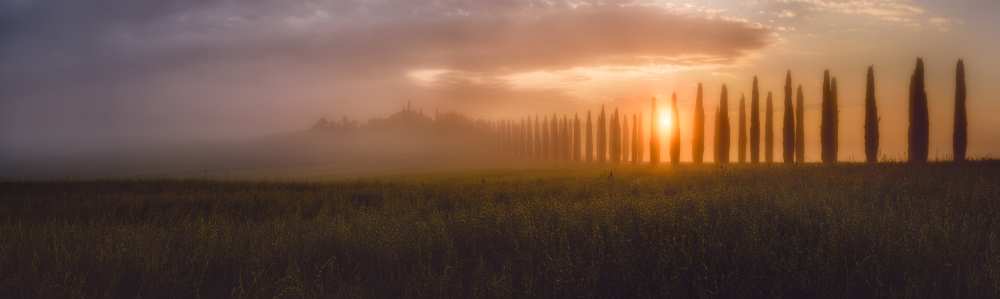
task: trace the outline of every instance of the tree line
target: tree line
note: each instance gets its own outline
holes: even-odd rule
[[[595,118],[589,110],[584,118],[579,115],[553,115],[526,117],[516,120],[493,121],[492,129],[499,137],[501,149],[521,157],[540,160],[638,164],[646,161],[645,156],[648,151],[650,164],[661,164],[661,152],[658,104],[655,97],[651,98],[648,143],[643,139],[643,113],[628,115],[615,110],[609,113],[603,105]],[[773,93],[767,92],[764,104],[763,121],[761,117],[761,97],[758,79],[754,76],[751,91],[748,116],[745,96],[740,96],[737,129],[737,162],[751,164],[775,162],[775,135]],[[929,117],[923,58],[918,58],[909,85],[908,163],[927,163],[929,151]],[[804,95],[802,85],[793,88],[792,74],[789,70],[784,77],[781,158],[784,164],[805,163]],[[838,79],[827,70],[823,75],[821,102],[820,146],[822,163],[834,163],[838,161],[839,137]],[[966,160],[968,143],[965,76],[964,61],[959,60],[956,65],[953,126],[953,160],[959,162]],[[868,66],[866,80],[864,128],[865,162],[877,163],[879,154],[880,120],[877,104],[874,66]],[[731,132],[727,86],[723,83],[715,116],[714,155],[717,164],[730,164]],[[705,119],[703,85],[698,83],[692,121],[691,157],[694,164],[704,163],[705,141]],[[671,97],[670,137],[667,143],[670,164],[679,164],[682,149],[680,123],[676,92]]]

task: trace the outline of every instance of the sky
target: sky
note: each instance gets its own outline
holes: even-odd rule
[[[153,1],[111,0],[0,0],[0,153],[10,160],[31,153],[244,138],[304,129],[321,117],[364,119],[388,115],[408,102],[427,111],[456,111],[483,118],[514,118],[542,113],[585,113],[603,106],[629,113],[648,113],[650,99],[655,96],[665,108],[671,93],[678,93],[683,142],[687,145],[696,84],[704,83],[709,133],[721,85],[728,84],[733,117],[741,94],[748,94],[753,76],[760,76],[762,92],[774,91],[777,141],[779,145],[783,77],[789,69],[806,94],[807,159],[818,160],[820,84],[823,70],[829,69],[840,83],[841,160],[863,160],[862,124],[865,69],[875,66],[882,131],[882,152],[886,159],[905,159],[907,86],[917,56],[926,59],[931,121],[931,158],[950,158],[955,62],[965,60],[969,85],[970,157],[1000,157],[1000,119],[989,114],[1000,111],[1000,85],[989,83],[1000,78],[1000,2],[992,0],[938,1],[896,0],[704,0],[700,1],[482,0],[175,0]]]

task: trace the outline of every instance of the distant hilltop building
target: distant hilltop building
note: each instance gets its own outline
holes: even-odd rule
[[[435,111],[433,117],[427,115],[421,110],[414,109],[409,101],[402,109],[384,118],[374,118],[369,120],[363,125],[356,121],[350,120],[345,116],[340,121],[329,121],[325,118],[321,118],[311,129],[315,131],[347,131],[359,129],[419,130],[434,131],[468,131],[490,129],[493,124],[488,121],[473,119],[462,114],[454,112],[441,112]]]

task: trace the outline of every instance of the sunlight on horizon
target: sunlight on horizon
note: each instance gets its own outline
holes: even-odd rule
[[[672,112],[669,107],[664,111],[660,112],[659,118],[659,125],[663,134],[668,136],[671,134],[672,124]]]

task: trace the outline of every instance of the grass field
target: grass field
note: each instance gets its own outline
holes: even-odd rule
[[[713,167],[595,169],[502,171],[321,181],[122,180],[0,183],[0,298],[126,297],[135,298],[306,297],[432,297],[436,298],[513,297],[633,298],[638,297],[846,297],[1000,297],[1000,162],[979,162],[967,164],[771,167]]]

